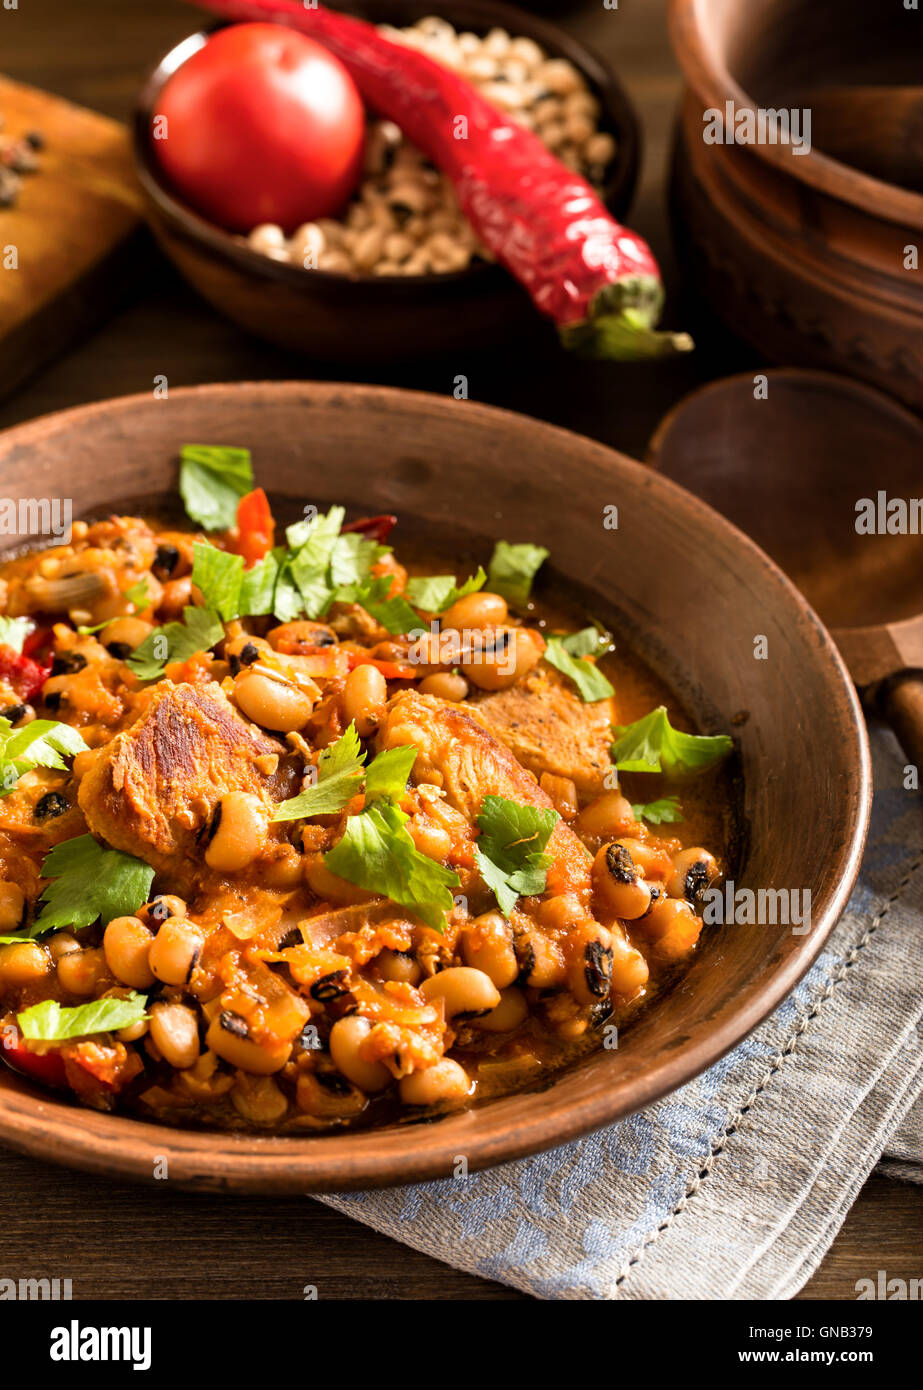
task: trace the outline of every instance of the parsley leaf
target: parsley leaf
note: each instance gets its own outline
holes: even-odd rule
[[[8,647],[18,653],[22,653],[24,643],[26,638],[33,629],[33,624],[28,618],[13,618],[5,616],[0,616],[0,644]]]
[[[147,1017],[146,1010],[147,998],[132,990],[127,998],[107,997],[74,1007],[61,1006],[56,1000],[45,1000],[28,1008],[16,1016],[23,1038],[39,1041],[59,1041],[128,1027]]]
[[[408,779],[417,756],[418,750],[412,745],[402,745],[382,751],[377,755],[369,766],[366,773],[366,805],[379,798],[397,801],[404,795]]]
[[[277,583],[285,553],[284,548],[279,547],[270,551],[260,560],[244,571],[241,581],[238,605],[240,616],[263,616],[273,613]]]
[[[143,578],[134,585],[130,587],[124,592],[124,596],[134,607],[136,611],[142,611],[150,605],[147,580]]]
[[[42,909],[32,928],[33,936],[59,926],[78,928],[90,925],[100,918],[104,926],[115,917],[134,914],[141,905],[147,901],[155,869],[135,857],[101,845],[90,834],[62,841],[46,855],[42,867],[42,876],[53,880],[41,895]]]
[[[240,617],[240,593],[244,570],[243,557],[222,550],[208,543],[196,542],[193,547],[193,557],[192,582],[201,592],[206,608],[215,611],[225,622]]]
[[[595,702],[615,695],[614,688],[597,666],[583,655],[575,656],[566,645],[568,639],[550,635],[543,655],[546,661],[574,682],[583,702]],[[586,633],[592,633],[593,651],[597,650],[599,645],[599,634],[594,627],[572,636],[586,641]]]
[[[333,506],[327,514],[319,513],[311,520],[297,523],[286,531],[288,543],[294,552],[290,564],[291,578],[303,600],[302,609],[310,620],[320,618],[330,603],[336,586],[331,580],[329,572],[335,546],[345,515],[345,508]]]
[[[66,765],[63,759],[88,749],[78,730],[64,723],[37,719],[14,732],[10,721],[0,716],[0,797],[8,795],[25,772],[41,766],[65,771]]]
[[[362,777],[365,758],[354,723],[351,723],[341,737],[333,744],[319,753],[316,769],[317,779],[315,783],[294,797],[282,802],[273,815],[273,821],[288,821],[324,814],[334,814],[344,809],[355,794]]]
[[[579,659],[591,655],[599,658],[614,650],[615,644],[610,633],[598,623],[569,634],[553,634],[560,642],[562,647],[572,656]]]
[[[224,627],[217,614],[206,609],[188,606],[184,610],[183,622],[172,622],[153,630],[125,662],[138,678],[145,681],[158,679],[163,673],[167,662],[185,661],[197,652],[209,650],[224,637]]]
[[[632,814],[636,820],[646,820],[653,824],[682,821],[684,817],[680,814],[678,797],[668,797],[645,804],[632,804]]]
[[[498,541],[495,547],[489,568],[488,580],[490,591],[498,593],[516,607],[523,608],[527,605],[534,576],[550,552],[544,547],[527,543],[511,544],[505,541]]]
[[[482,877],[494,893],[502,912],[508,918],[520,894],[528,896],[542,893],[545,888],[548,869],[554,860],[543,852],[559,818],[553,809],[520,804],[499,796],[486,796],[477,820],[482,832],[475,845],[475,858]]]
[[[477,572],[466,580],[461,586],[457,586],[454,575],[429,576],[412,578],[408,580],[405,591],[407,599],[418,609],[431,613],[442,612],[454,605],[458,600],[481,589],[488,579],[483,568],[479,566]]]
[[[421,919],[436,932],[445,932],[445,914],[453,908],[452,889],[461,885],[458,875],[419,852],[406,826],[409,817],[390,801],[377,801],[360,813],[348,817],[343,837],[324,857],[324,863],[333,873],[370,892],[381,894]]]
[[[239,499],[253,489],[254,482],[249,449],[225,446],[185,445],[181,451],[179,488],[187,514],[207,531],[226,530],[235,525]]]
[[[704,771],[728,755],[734,746],[727,735],[711,736],[691,735],[674,729],[670,723],[665,706],[660,706],[629,726],[616,726],[613,731],[616,737],[611,749],[611,756],[617,768],[624,771],[693,773]]]

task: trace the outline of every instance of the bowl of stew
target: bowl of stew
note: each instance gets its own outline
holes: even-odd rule
[[[258,335],[319,360],[371,362],[419,356],[459,346],[494,345],[536,328],[537,319],[526,294],[501,267],[491,263],[456,204],[447,180],[419,156],[394,125],[370,113],[365,164],[360,186],[341,215],[296,229],[257,225],[248,236],[234,235],[200,215],[173,189],[159,166],[151,131],[160,91],[178,66],[208,41],[208,31],[200,31],[173,48],[150,75],[139,98],[132,127],[135,163],[152,229],[163,250],[197,291],[223,312]],[[640,141],[634,111],[617,77],[599,57],[558,26],[493,0],[454,0],[435,15],[426,0],[358,0],[347,9],[439,60],[448,42],[456,68],[503,108],[529,124],[564,160],[594,183],[607,207],[619,219],[627,214],[636,182]]]
[[[145,396],[86,406],[9,430],[0,440],[0,468],[9,497],[61,498],[61,458],[75,461],[70,535],[21,537],[0,561],[0,727],[6,751],[0,813],[0,1037],[0,1137],[11,1146],[84,1168],[149,1179],[155,1154],[168,1155],[172,1180],[194,1187],[294,1191],[370,1186],[445,1175],[462,1152],[473,1169],[550,1147],[644,1106],[706,1068],[781,1001],[818,953],[854,882],[867,824],[870,768],[855,694],[833,645],[804,600],[759,549],[699,501],[611,449],[504,411],[379,387],[259,383],[178,390],[167,412]],[[809,894],[810,913],[796,921],[736,922],[705,907],[760,887]],[[765,636],[774,661],[753,660],[754,634]]]

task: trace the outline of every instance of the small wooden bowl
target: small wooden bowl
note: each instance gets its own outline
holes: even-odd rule
[[[133,148],[148,219],[159,244],[193,287],[221,311],[257,335],[318,360],[373,363],[422,356],[452,348],[495,345],[534,329],[542,322],[525,293],[501,266],[481,262],[456,273],[393,277],[373,277],[314,270],[272,260],[191,210],[170,188],[153,155],[150,128],[159,93],[170,74],[208,38],[204,31],[186,39],[165,56],[146,82],[133,117]],[[538,42],[551,56],[567,58],[581,71],[602,106],[600,128],[614,135],[618,148],[603,193],[605,204],[620,218],[626,214],[635,188],[639,153],[638,128],[633,108],[611,70],[592,52],[555,25],[493,0],[448,0],[437,11],[458,29],[486,34],[494,25]],[[372,22],[407,25],[435,11],[429,0],[357,0],[347,8]]]
[[[804,936],[779,926],[709,927],[687,973],[622,1031],[617,1051],[600,1050],[532,1092],[520,1092],[426,1124],[398,1124],[375,1130],[297,1137],[188,1131],[78,1108],[0,1067],[0,1142],[44,1158],[114,1175],[152,1180],[157,1155],[168,1158],[170,1182],[194,1188],[287,1192],[368,1187],[446,1176],[463,1153],[473,1170],[553,1147],[646,1105],[711,1065],[779,1004],[814,959],[845,904],[860,862],[869,813],[870,773],[865,732],[853,687],[830,639],[802,598],[767,557],[720,515],[664,478],[601,445],[533,420],[470,402],[374,387],[307,383],[252,383],[172,390],[168,407],[146,394],[78,408],[17,427],[0,436],[0,482],[5,496],[55,496],[69,489],[75,516],[175,502],[178,448],[187,439],[252,446],[257,474],[281,509],[339,501],[367,512],[397,512],[403,535],[443,539],[448,551],[486,557],[498,537],[546,544],[553,558],[542,583],[552,594],[556,575],[584,591],[588,611],[608,621],[671,686],[705,732],[733,729],[738,738],[743,838],[731,875],[739,886],[810,890],[812,927]],[[773,661],[753,661],[753,634],[766,634]],[[618,530],[601,525],[602,502],[618,502]],[[567,479],[566,509],[562,509],[561,477]]]
[[[810,153],[794,154],[791,144],[705,144],[703,113],[709,110],[805,107],[822,89],[919,82],[923,63],[923,31],[918,14],[898,4],[883,7],[856,0],[818,6],[816,0],[766,0],[759,4],[736,4],[723,0],[670,0],[671,41],[688,83],[679,118],[672,180],[676,247],[686,275],[728,326],[774,361],[839,370],[866,380],[917,409],[923,408],[923,271],[903,268],[907,246],[923,246],[923,194],[881,180],[822,153],[823,120],[814,123]]]

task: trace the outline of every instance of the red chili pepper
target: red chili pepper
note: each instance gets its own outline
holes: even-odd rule
[[[370,107],[397,123],[408,138],[452,180],[462,210],[486,246],[528,291],[537,307],[555,321],[564,344],[586,356],[624,360],[656,357],[693,347],[689,335],[654,332],[664,297],[658,266],[646,242],[614,220],[589,184],[561,163],[535,135],[499,111],[468,82],[421,53],[385,39],[372,24],[295,0],[194,0],[228,20],[271,21],[293,27],[323,44],[345,64]]]
[[[44,1084],[59,1087],[67,1087],[64,1062],[61,1052],[55,1050],[43,1053],[31,1052],[25,1045],[18,1031],[11,1026],[6,1026],[0,1032],[0,1046],[5,1061],[14,1069]]]
[[[44,665],[4,644],[0,644],[0,677],[6,681],[20,700],[29,701],[38,694],[50,674],[51,664]]]
[[[398,520],[397,516],[392,514],[385,514],[373,517],[362,518],[343,526],[340,533],[359,532],[368,538],[381,544],[385,542],[388,536]]]
[[[243,557],[248,568],[263,558],[273,547],[275,524],[265,492],[262,488],[258,488],[241,497],[237,510],[237,537],[231,542],[231,550]]]

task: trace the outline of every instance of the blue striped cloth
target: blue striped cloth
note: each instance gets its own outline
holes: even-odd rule
[[[647,1110],[559,1149],[468,1176],[380,1191],[325,1195],[321,1200],[364,1223],[458,1268],[551,1299],[776,1299],[794,1296],[825,1254],[859,1189],[923,1088],[921,929],[923,922],[923,808],[919,794],[903,789],[904,760],[890,732],[878,729],[872,737],[876,789],[871,836],[857,887],[846,912],[811,971],[775,1014],[710,1070]]]

